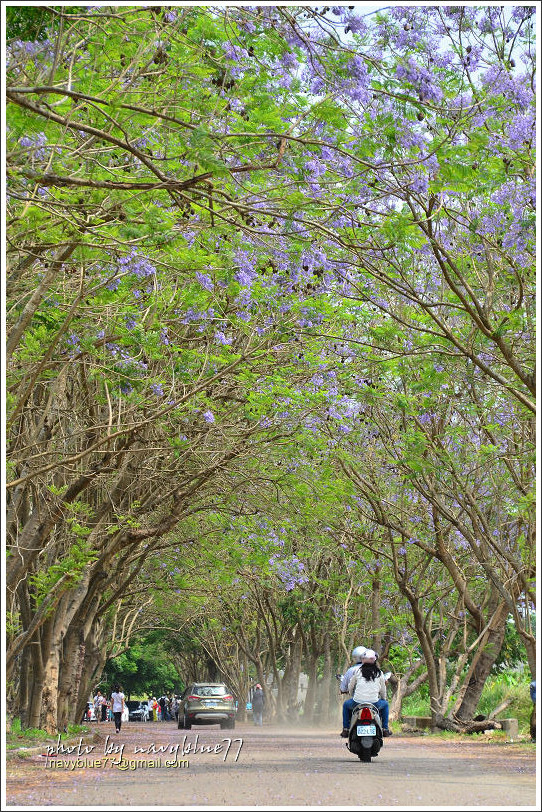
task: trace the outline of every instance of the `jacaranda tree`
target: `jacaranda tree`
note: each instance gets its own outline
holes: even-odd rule
[[[467,638],[465,666],[483,680],[507,616],[512,613],[534,669],[533,437],[534,403],[534,7],[396,7],[364,17],[350,7],[98,7],[11,7],[7,17],[7,499],[8,676],[25,723],[55,731],[75,715],[110,655],[122,649],[140,624],[139,583],[177,538],[193,543],[193,521],[208,528],[229,487],[246,488],[251,500],[265,499],[264,479],[275,481],[281,454],[292,468],[292,499],[271,499],[273,522],[296,509],[308,513],[300,470],[329,485],[355,511],[362,528],[318,515],[302,545],[320,599],[338,589],[343,575],[343,556],[323,554],[327,546],[358,535],[355,551],[360,577],[374,539],[394,598],[424,612],[437,593],[407,594],[400,548],[418,517],[425,531],[407,555],[450,592],[450,605],[464,604],[472,634],[495,633],[484,665]],[[312,663],[345,654],[346,628],[327,616],[321,628],[296,597],[282,613],[294,660],[284,673],[295,673],[303,650]],[[412,625],[436,670],[430,680],[436,714],[447,712],[446,655],[416,620]],[[495,629],[476,609],[477,587],[469,582],[482,571],[490,587]],[[274,615],[279,585],[275,578],[267,611]],[[313,626],[316,649],[302,636]],[[338,631],[343,643],[334,649],[329,637]],[[290,592],[307,590],[299,578]],[[363,452],[373,455],[366,473]]]

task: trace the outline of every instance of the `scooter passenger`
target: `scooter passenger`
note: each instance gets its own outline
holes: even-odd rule
[[[347,669],[340,679],[340,690],[342,694],[349,694],[348,686],[353,675],[360,669],[362,658],[365,654],[367,650],[364,646],[356,646],[352,652],[352,656],[354,664]],[[346,703],[352,701],[348,699],[343,702],[343,720],[345,716],[344,706],[345,708]],[[344,734],[344,730],[340,732],[341,737],[347,737]],[[349,709],[349,714],[352,712]]]
[[[361,659],[361,667],[357,669],[351,678],[348,687],[349,693],[354,696],[343,703],[343,729],[341,736],[347,738],[353,709],[358,703],[369,702],[377,707],[380,713],[384,738],[393,734],[389,729],[389,705],[387,699],[385,676],[376,663],[377,657],[376,653],[369,648]]]
[[[353,675],[360,667],[362,658],[365,654],[367,650],[364,646],[356,646],[352,652],[352,657],[354,664],[348,668],[346,672],[342,675],[340,683],[340,691],[345,694],[348,693],[348,685]]]

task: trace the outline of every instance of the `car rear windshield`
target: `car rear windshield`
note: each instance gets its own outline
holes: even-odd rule
[[[134,710],[139,708],[140,706],[140,701],[129,700],[126,702],[126,706],[127,706],[129,710]]]
[[[194,692],[197,696],[204,697],[222,696],[226,695],[227,691],[225,686],[197,686],[197,684],[194,688]]]

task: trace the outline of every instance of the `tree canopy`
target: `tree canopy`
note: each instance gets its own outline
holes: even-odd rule
[[[253,677],[275,679],[277,714],[293,706],[300,668],[309,674],[308,714],[330,704],[334,670],[344,665],[355,642],[370,642],[392,663],[397,697],[427,679],[435,721],[443,726],[472,719],[485,680],[499,657],[511,615],[534,674],[535,534],[534,526],[535,376],[535,8],[527,6],[395,6],[363,17],[355,7],[116,6],[8,8],[6,86],[7,110],[7,503],[8,675],[16,706],[28,725],[61,730],[98,681],[108,658],[121,657],[134,636],[159,627],[169,632],[176,665],[194,678],[221,669],[240,697]]]

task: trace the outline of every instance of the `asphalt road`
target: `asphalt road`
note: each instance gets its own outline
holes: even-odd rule
[[[238,725],[234,731],[222,731],[217,727],[198,727],[188,731],[179,731],[174,723],[124,723],[120,736],[115,736],[112,724],[93,725],[93,733],[84,737],[79,753],[34,755],[25,760],[9,759],[6,785],[8,806],[125,807],[269,806],[420,807],[428,806],[471,807],[536,808],[535,785],[535,748],[528,744],[488,742],[483,736],[457,741],[397,735],[386,740],[379,756],[366,765],[347,751],[336,730],[282,728],[267,726]]]

